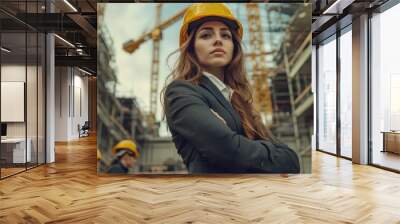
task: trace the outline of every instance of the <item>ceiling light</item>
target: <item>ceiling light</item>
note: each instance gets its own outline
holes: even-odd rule
[[[92,74],[87,71],[84,70],[78,67],[79,70],[84,73],[90,75],[88,76],[92,76]]]
[[[7,53],[10,53],[12,51],[4,47],[1,47],[1,50]]]
[[[76,51],[78,54],[79,55],[84,55],[83,49],[79,48],[77,48]]]
[[[78,12],[78,11],[72,4],[67,1],[69,0],[64,0],[64,1],[73,11]]]
[[[342,14],[344,9],[353,3],[356,0],[337,0],[325,10],[324,11],[322,14]]]
[[[334,8],[338,6],[337,5],[340,1],[341,0],[337,0],[325,10],[324,11],[322,14],[326,14],[331,13],[332,9],[336,9]]]
[[[54,34],[57,38],[61,40],[68,45],[74,48],[75,48],[75,45],[74,45],[60,36],[56,34]]]

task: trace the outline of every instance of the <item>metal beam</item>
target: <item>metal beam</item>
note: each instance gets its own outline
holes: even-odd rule
[[[83,29],[79,26],[72,20],[67,16],[69,14],[53,13],[18,13],[16,16],[18,19],[43,32],[54,32],[75,31],[79,31]]]
[[[290,68],[290,72],[288,75],[288,76],[291,80],[298,72],[305,63],[307,60],[311,59],[311,38],[309,44],[306,48],[303,49],[301,54],[296,59],[293,64],[289,64]]]
[[[55,65],[58,66],[80,66],[92,68],[96,68],[97,66],[97,59],[92,57],[84,56],[55,56]],[[97,69],[93,69],[91,70],[95,70]]]
[[[323,14],[342,14],[344,9],[346,8],[354,2],[356,0],[337,0],[333,2],[328,8],[324,10]]]
[[[68,14],[67,16],[83,29],[91,38],[95,38],[97,33],[96,27],[95,29],[83,16],[78,13],[77,14],[73,13],[75,14]]]
[[[317,20],[312,23],[311,28],[311,32],[313,33],[322,29],[324,26],[326,24],[333,18],[336,16],[320,16]]]
[[[313,104],[314,98],[313,100],[313,95],[310,95],[303,103],[294,110],[294,115],[297,117],[301,116],[306,110],[310,108]]]

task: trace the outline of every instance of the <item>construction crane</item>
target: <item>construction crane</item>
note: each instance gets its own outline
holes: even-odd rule
[[[249,42],[250,48],[249,46],[250,51],[248,55],[252,66],[252,83],[254,91],[254,100],[256,107],[261,114],[263,120],[266,125],[270,125],[272,122],[272,104],[270,91],[268,81],[268,70],[265,66],[267,62],[266,57],[267,53],[265,53],[264,40],[262,26],[262,22],[260,18],[260,11],[259,7],[257,3],[246,3],[246,10],[248,22],[249,35],[250,43]]]
[[[151,35],[153,42],[152,56],[151,73],[151,80],[150,89],[151,87],[150,96],[150,113],[148,117],[148,122],[151,126],[152,127],[154,127],[155,119],[156,121],[155,116],[157,109],[157,93],[158,89],[159,67],[159,62],[160,58],[159,57],[161,34],[161,30],[159,29],[154,29]],[[160,25],[161,15],[161,8],[162,4],[160,3],[156,5],[156,20],[155,25],[156,27]],[[154,128],[150,129],[155,132]]]
[[[154,28],[150,32],[145,33],[136,39],[132,39],[128,41],[123,44],[123,49],[127,52],[132,54],[136,50],[144,43],[149,40],[153,40],[152,61],[151,67],[150,100],[150,109],[148,119],[149,126],[154,127],[155,121],[155,117],[157,109],[157,100],[159,72],[160,42],[162,38],[162,31],[170,26],[179,20],[184,14],[187,8],[185,8],[180,11],[165,21],[160,23],[161,17],[161,11],[162,3],[156,4],[156,23]]]

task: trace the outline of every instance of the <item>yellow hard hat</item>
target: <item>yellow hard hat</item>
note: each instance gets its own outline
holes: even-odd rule
[[[102,156],[100,151],[101,150],[97,149],[97,160],[101,160]]]
[[[238,35],[242,40],[243,32],[243,28],[241,23],[234,16],[230,9],[223,3],[194,3],[187,9],[184,15],[183,22],[180,31],[180,47],[186,41],[188,37],[188,33],[189,25],[194,22],[207,17],[219,17],[226,20],[234,23],[237,28]]]
[[[133,153],[135,158],[137,158],[139,157],[139,153],[137,149],[136,144],[131,140],[122,140],[112,148],[112,154],[115,155],[118,151],[123,150],[128,150]]]

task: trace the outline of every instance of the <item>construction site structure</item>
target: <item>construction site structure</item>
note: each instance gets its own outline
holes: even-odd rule
[[[137,161],[139,168],[140,173],[175,173],[173,174],[182,173],[187,173],[187,169],[183,162],[182,157],[178,154],[173,141],[171,137],[158,137],[148,136],[144,144],[141,156]]]
[[[313,131],[313,94],[311,90],[311,33],[309,29],[309,22],[311,18],[311,6],[306,4],[305,7],[293,7],[282,4],[278,4],[271,7],[266,7],[267,19],[267,23],[271,30],[275,30],[284,29],[284,34],[274,57],[277,67],[272,71],[276,74],[271,75],[271,89],[274,112],[274,131],[282,141],[290,143],[297,152],[300,158],[304,172],[310,172],[311,156],[311,138]],[[274,12],[278,16],[272,20]],[[288,15],[285,20],[284,15]]]
[[[111,150],[114,145],[121,140],[128,139],[134,140],[139,147],[143,145],[144,138],[146,133],[144,120],[135,98],[117,98],[116,93],[117,76],[116,72],[114,50],[113,45],[113,41],[108,30],[104,24],[100,24],[98,31],[98,59],[97,63],[98,79],[97,85],[98,89],[97,102],[97,138],[97,147],[102,155],[102,159],[106,164],[112,159]]]
[[[98,36],[98,98],[97,102],[98,120],[97,143],[98,149],[102,157],[103,164],[109,164],[113,158],[111,151],[112,147],[120,141],[127,139],[133,140],[138,147],[141,154],[137,161],[135,169],[143,173],[172,173],[187,172],[182,160],[177,153],[170,136],[162,138],[154,134],[154,126],[157,130],[159,126],[158,122],[149,121],[150,116],[141,110],[136,98],[132,96],[126,97],[116,96],[116,86],[118,82],[118,71],[115,64],[114,45],[110,33],[107,28],[103,23],[99,23]],[[151,33],[153,36],[161,34],[156,31]],[[104,16],[105,6],[101,11]],[[158,59],[153,58],[153,62]]]
[[[313,131],[313,95],[311,89],[311,37],[310,33],[311,5],[307,3],[287,4],[276,3],[272,4],[248,3],[238,8],[238,17],[247,19],[247,38],[243,39],[250,52],[244,53],[249,64],[249,73],[254,94],[254,101],[262,116],[272,115],[272,120],[263,119],[264,123],[270,128],[273,134],[277,136],[279,140],[287,144],[297,152],[301,161],[302,172],[310,172],[311,148],[311,138]],[[246,9],[244,15],[240,9]]]

